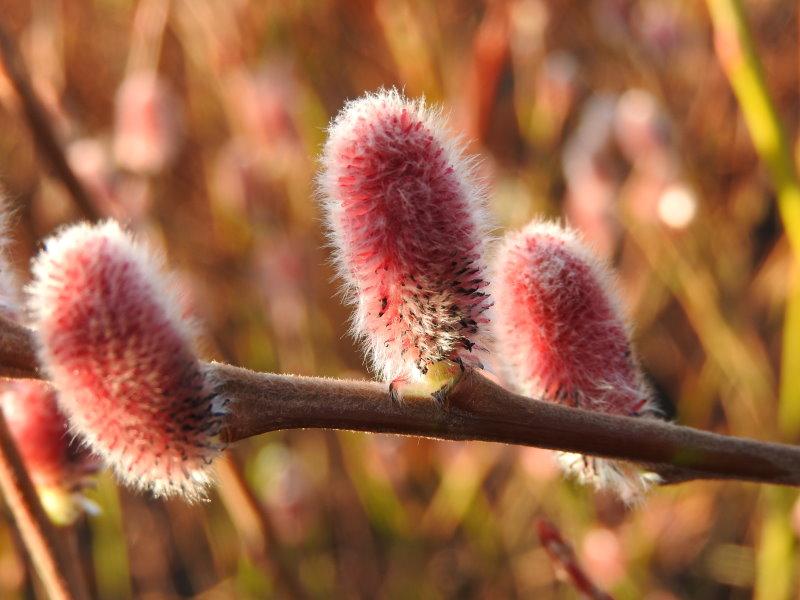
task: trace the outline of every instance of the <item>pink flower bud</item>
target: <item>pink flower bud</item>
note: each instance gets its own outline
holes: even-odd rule
[[[565,212],[570,221],[603,256],[611,255],[619,237],[619,225],[616,218],[617,206],[616,200],[619,193],[623,168],[613,151],[613,127],[617,97],[612,94],[594,94],[584,104],[577,127],[564,144],[562,164],[567,186],[565,202]]]
[[[217,438],[223,410],[192,348],[192,331],[183,321],[169,284],[159,272],[157,262],[146,248],[138,244],[113,221],[98,226],[76,225],[49,239],[33,267],[34,281],[29,288],[31,309],[40,335],[40,360],[59,392],[59,401],[75,430],[85,437],[90,447],[110,464],[121,479],[131,486],[150,489],[157,495],[181,494],[190,499],[199,499],[210,480],[208,465],[221,448]]]
[[[327,223],[335,248],[339,273],[345,283],[347,296],[356,306],[352,331],[363,341],[373,369],[386,381],[419,379],[433,363],[443,360],[460,360],[477,364],[475,354],[484,344],[485,312],[490,305],[482,253],[487,228],[482,188],[476,184],[470,159],[464,157],[458,143],[446,135],[439,112],[427,108],[423,100],[410,101],[395,90],[382,90],[348,103],[330,126],[319,183]]]
[[[180,102],[170,85],[155,72],[143,71],[127,77],[122,83],[117,93],[116,104],[113,149],[118,163],[123,167],[137,173],[148,174],[155,173],[167,167],[177,155],[182,135],[182,115]]]
[[[497,340],[497,354],[504,356],[508,378],[521,393],[548,401],[584,409],[629,416],[656,415],[651,391],[644,379],[632,350],[629,332],[608,269],[580,241],[574,232],[549,223],[533,222],[521,231],[507,235],[499,251],[495,267]],[[583,482],[617,490],[625,501],[635,501],[653,478],[624,463],[561,453],[561,462],[567,471],[575,475]]]
[[[80,448],[68,430],[67,420],[57,407],[55,390],[45,382],[30,380],[19,380],[11,382],[5,382],[0,390],[0,404],[10,431],[45,508],[53,521],[60,524],[70,524],[80,514],[81,508],[87,508],[87,501],[79,493],[97,467],[96,461],[84,450]]]

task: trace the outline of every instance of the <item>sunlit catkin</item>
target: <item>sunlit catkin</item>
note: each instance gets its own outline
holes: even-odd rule
[[[344,280],[347,297],[355,306],[352,331],[364,343],[366,354],[376,374],[396,385],[420,380],[425,376],[439,378],[442,361],[478,364],[476,354],[483,349],[488,300],[483,249],[487,228],[483,190],[476,182],[472,161],[464,156],[457,141],[446,134],[440,113],[426,106],[423,100],[409,100],[395,90],[380,91],[347,103],[331,124],[322,159],[322,171],[319,180],[321,198],[340,276]]]
[[[522,394],[582,409],[629,416],[656,415],[650,390],[633,355],[629,332],[608,268],[597,259],[572,231],[550,223],[533,222],[521,231],[507,235],[498,253],[493,271],[496,306],[496,355],[498,364],[504,365],[507,377]],[[596,487],[614,489],[625,501],[634,502],[646,489],[654,478],[625,463],[561,452],[559,461],[567,472]]]
[[[30,309],[40,338],[40,361],[59,391],[59,400],[73,427],[127,484],[161,495],[182,495],[189,499],[199,499],[210,480],[209,465],[220,449],[217,439],[223,410],[192,348],[192,333],[181,316],[169,283],[159,271],[158,262],[146,248],[135,241],[113,221],[98,226],[80,225],[67,228],[45,242],[45,247],[33,266],[34,281],[29,288]]]

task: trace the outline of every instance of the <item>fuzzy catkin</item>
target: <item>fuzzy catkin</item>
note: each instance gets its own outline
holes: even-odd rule
[[[654,416],[658,414],[653,402],[651,389],[645,380],[633,352],[628,325],[623,315],[609,270],[580,240],[575,232],[554,224],[535,221],[519,232],[508,234],[499,249],[493,271],[493,290],[496,302],[496,356],[510,382],[523,394],[548,401],[588,410],[627,416]],[[582,482],[614,490],[627,502],[637,501],[655,477],[623,462],[586,457],[570,453],[559,453],[562,468]]]
[[[356,306],[351,330],[363,342],[371,367],[385,381],[420,379],[432,364],[445,359],[478,364],[477,354],[485,347],[488,299],[483,251],[488,229],[484,193],[476,179],[472,160],[464,156],[458,142],[447,135],[439,112],[428,107],[423,100],[409,100],[395,90],[381,90],[347,103],[332,123],[322,157],[322,170],[318,181],[322,206],[346,296]]]
[[[181,495],[191,500],[201,498],[210,480],[209,465],[219,451],[218,435],[224,410],[192,348],[193,333],[186,324],[153,255],[113,221],[96,226],[83,224],[70,227],[47,240],[33,267],[34,279],[28,290],[30,309],[40,338],[39,360],[58,390],[60,403],[74,428],[128,486],[151,490],[156,495]]]

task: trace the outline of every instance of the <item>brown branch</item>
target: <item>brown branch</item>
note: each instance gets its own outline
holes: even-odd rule
[[[78,571],[68,569],[72,563],[67,558],[66,548],[62,545],[54,526],[43,510],[37,494],[14,443],[3,416],[0,411],[0,488],[33,563],[42,580],[50,598],[54,600],[80,599],[89,597],[84,583]]]
[[[0,377],[15,378],[29,378],[38,379],[42,378],[39,372],[34,345],[31,331],[0,315]]]
[[[698,479],[730,479],[800,486],[800,447],[714,434],[653,419],[614,416],[547,403],[515,394],[491,382],[474,371],[467,371],[449,393],[444,407],[428,399],[393,402],[384,383],[258,373],[225,364],[211,363],[207,366],[218,387],[219,393],[231,400],[229,420],[222,434],[224,441],[233,442],[264,433],[284,429],[317,428],[400,434],[452,440],[477,440],[532,446],[619,459],[638,463],[658,474],[668,483]],[[0,317],[0,350],[18,348],[12,367],[0,364],[0,375],[39,377],[36,362],[24,363],[34,356],[34,332]]]
[[[467,371],[448,395],[445,408],[430,400],[415,400],[399,403],[390,401],[387,385],[378,383],[256,373],[232,366],[214,363],[211,367],[222,394],[233,401],[225,439],[231,442],[274,430],[304,428],[325,428],[411,435],[454,440],[481,440],[539,447],[626,460],[644,464],[669,482],[697,479],[734,479],[800,486],[800,448],[714,434],[651,419],[614,416],[556,405],[517,395],[491,382],[474,371]]]
[[[96,220],[100,217],[87,191],[69,164],[44,106],[37,96],[21,57],[13,42],[5,30],[0,26],[0,62],[18,97],[38,152],[50,166],[57,178],[61,180],[78,208],[85,218]]]

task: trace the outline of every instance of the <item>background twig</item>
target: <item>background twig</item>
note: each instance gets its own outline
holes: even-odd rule
[[[253,562],[273,576],[276,586],[291,598],[303,599],[308,596],[303,586],[281,552],[276,543],[276,532],[270,516],[250,488],[240,467],[232,455],[228,454],[217,462],[216,469],[218,481],[217,490],[240,535],[246,552]]]
[[[61,544],[55,529],[45,513],[9,432],[4,418],[0,412],[0,486],[7,504],[13,515],[25,545],[50,597],[54,600],[88,598],[88,593],[79,572],[74,568],[70,571],[70,566],[76,567],[73,561],[67,560],[66,550]]]
[[[555,524],[544,518],[539,518],[536,523],[536,529],[542,545],[553,563],[555,569],[562,574],[562,578],[572,585],[581,598],[589,600],[614,600],[611,596],[596,586],[584,571],[579,563],[572,547],[566,542]]]
[[[35,93],[32,84],[15,45],[5,30],[0,26],[0,61],[18,97],[36,146],[41,156],[48,162],[54,173],[63,183],[83,216],[91,220],[97,220],[99,216],[86,190],[70,166],[44,107]]]

